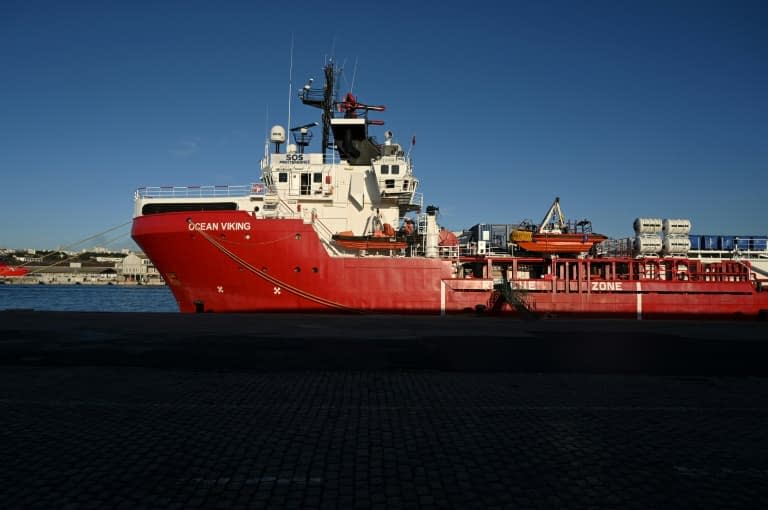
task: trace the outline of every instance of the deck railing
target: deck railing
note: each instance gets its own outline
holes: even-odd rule
[[[264,185],[260,183],[255,183],[248,185],[201,185],[179,186],[151,186],[138,188],[135,193],[135,198],[206,198],[229,197],[240,197],[247,196],[254,193],[261,194],[264,192]]]

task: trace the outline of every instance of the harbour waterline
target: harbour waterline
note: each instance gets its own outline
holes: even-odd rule
[[[178,312],[178,307],[170,290],[165,286],[73,285],[23,285],[7,284],[0,286],[0,310],[27,309],[42,311],[105,312]]]

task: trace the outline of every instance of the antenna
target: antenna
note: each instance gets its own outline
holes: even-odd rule
[[[412,137],[411,143],[410,143],[406,157],[406,159],[410,159],[411,150],[412,150],[415,145],[416,141],[416,137],[415,133]]]
[[[270,131],[268,126],[269,118],[269,106],[270,105],[266,104],[265,113],[265,139],[264,156],[265,160],[268,156],[269,145],[270,135]]]
[[[294,35],[295,34],[291,33],[290,59],[289,72],[289,80],[288,103],[288,113],[287,126],[291,126],[291,105],[292,83],[292,75],[293,59],[294,39]]]
[[[265,131],[265,138],[269,139],[269,104],[266,104],[265,109],[265,125],[264,123]]]
[[[358,62],[358,57],[356,57],[354,66],[353,71],[353,75],[350,88],[350,93],[353,93],[356,75],[356,71]]]

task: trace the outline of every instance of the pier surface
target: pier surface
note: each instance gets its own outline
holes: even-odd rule
[[[470,316],[456,317],[67,313],[15,310],[0,314],[0,508],[768,508],[768,324],[753,322],[516,320]]]

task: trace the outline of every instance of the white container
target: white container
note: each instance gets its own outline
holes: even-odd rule
[[[691,243],[689,237],[685,236],[666,236],[663,241],[664,254],[675,255],[686,255],[689,251],[691,247]]]
[[[633,248],[636,254],[643,255],[658,254],[662,249],[662,241],[658,236],[652,235],[642,235],[634,238]]]
[[[691,224],[690,220],[686,219],[663,219],[663,231],[665,235],[688,235],[691,230]]]
[[[662,220],[658,218],[637,218],[634,222],[634,229],[636,234],[656,234],[662,231]]]

